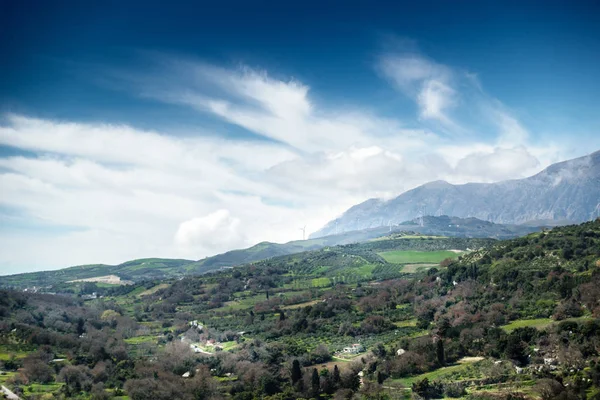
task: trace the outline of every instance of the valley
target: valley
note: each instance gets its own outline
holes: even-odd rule
[[[457,397],[483,398],[536,397],[550,389],[569,395],[596,395],[595,380],[600,378],[595,347],[599,341],[600,225],[600,221],[559,228],[505,241],[396,233],[370,240],[275,257],[197,276],[148,280],[123,286],[92,282],[62,283],[63,295],[6,291],[0,297],[0,337],[1,383],[25,399],[58,397],[142,399],[151,398],[336,398],[354,393],[369,398],[405,398],[416,395],[426,398]],[[90,290],[97,294],[96,299],[84,296]]]

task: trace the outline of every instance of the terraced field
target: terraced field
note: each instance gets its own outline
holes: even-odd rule
[[[395,251],[379,252],[378,254],[388,262],[398,264],[436,263],[438,263],[447,258],[455,259],[464,252],[445,250],[442,251]]]

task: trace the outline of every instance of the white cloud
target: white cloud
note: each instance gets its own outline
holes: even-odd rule
[[[34,152],[35,156],[0,157],[0,206],[20,211],[0,232],[0,265],[3,269],[60,267],[87,262],[115,263],[135,258],[155,256],[197,259],[233,248],[267,240],[281,242],[301,238],[299,227],[306,225],[312,232],[354,204],[373,197],[389,197],[431,180],[444,179],[454,182],[485,181],[513,178],[534,172],[565,156],[555,144],[533,146],[528,131],[501,103],[482,95],[484,107],[477,103],[478,116],[492,128],[487,136],[447,137],[423,123],[430,120],[443,123],[446,129],[457,129],[459,118],[452,113],[470,98],[458,90],[456,70],[418,56],[384,56],[381,67],[402,93],[409,95],[420,106],[417,118],[412,123],[378,115],[370,109],[324,107],[313,102],[309,85],[294,79],[276,79],[266,73],[243,68],[230,70],[199,63],[173,62],[161,75],[161,87],[142,81],[144,96],[189,107],[250,131],[255,138],[222,139],[217,131],[206,135],[173,136],[165,132],[139,130],[132,126],[37,119],[21,115],[8,115],[0,129],[0,144]],[[57,227],[51,234],[36,230],[36,225]],[[13,226],[21,223],[35,227],[24,230]]]
[[[204,252],[219,252],[242,246],[248,244],[246,239],[239,229],[240,219],[231,216],[229,210],[221,209],[202,217],[197,217],[181,223],[175,235],[175,243],[188,251],[191,247],[195,252],[199,249],[204,249]]]
[[[478,181],[486,181],[491,182],[520,177],[526,177],[537,171],[540,165],[539,160],[530,153],[525,147],[520,146],[512,148],[495,148],[490,152],[474,152],[466,156],[459,161],[455,169],[457,174],[470,177],[479,177]]]
[[[422,90],[418,97],[418,103],[421,108],[421,117],[426,118],[436,119],[448,124],[452,123],[445,114],[445,110],[451,107],[454,103],[455,91],[450,87],[442,82],[434,80],[430,80],[423,84]]]
[[[454,122],[447,116],[447,111],[455,105],[457,101],[458,93],[453,89],[452,84],[454,73],[450,68],[436,63],[416,54],[402,55],[388,54],[381,58],[379,68],[400,90],[410,97],[414,98],[419,107],[420,118],[435,120],[449,126],[454,126]]]

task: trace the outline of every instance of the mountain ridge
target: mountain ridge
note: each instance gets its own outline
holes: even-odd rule
[[[503,224],[526,224],[532,221],[561,221],[561,223],[578,223],[590,220],[600,216],[600,150],[588,155],[550,165],[542,171],[528,178],[508,180],[494,183],[478,183],[452,184],[445,181],[432,181],[405,192],[390,200],[371,199],[350,208],[341,216],[327,223],[324,227],[310,235],[310,239],[328,235],[337,230],[341,232],[398,223],[425,215],[449,215],[462,218],[474,217],[486,221]]]
[[[69,281],[115,275],[123,280],[137,282],[144,280],[163,279],[188,275],[197,275],[221,269],[260,261],[271,258],[317,250],[330,246],[352,244],[364,242],[394,233],[399,233],[467,238],[484,238],[505,239],[520,236],[540,230],[542,226],[528,226],[502,225],[471,218],[467,219],[445,216],[436,217],[426,216],[424,226],[419,226],[418,221],[405,221],[401,224],[390,227],[386,226],[342,233],[321,238],[293,241],[281,244],[269,242],[261,242],[246,249],[237,249],[196,261],[183,259],[146,258],[127,261],[116,265],[98,264],[79,265],[56,270],[24,273],[4,276],[0,276],[0,287],[25,288],[44,288]]]

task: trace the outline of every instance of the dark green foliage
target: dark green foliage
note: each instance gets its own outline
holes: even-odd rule
[[[445,364],[444,342],[441,338],[437,341],[436,346],[436,353],[437,361],[440,366],[444,366]]]
[[[295,384],[300,380],[302,379],[302,372],[301,368],[300,363],[297,359],[294,359],[292,363],[291,376],[292,383]],[[338,377],[339,375],[339,370],[338,372]]]
[[[444,390],[443,386],[440,382],[436,382],[430,383],[428,379],[424,378],[425,379],[413,383],[412,388],[413,392],[425,399],[442,398],[444,394]]]
[[[332,381],[333,379],[333,382],[336,386],[340,384],[341,378],[339,369],[337,365],[334,366]],[[599,372],[600,370],[600,365],[598,368]],[[600,371],[599,373],[599,378],[600,376]]]
[[[416,395],[426,398],[465,396],[465,388],[487,385],[502,387],[512,381],[541,382],[540,391],[553,398],[593,397],[600,382],[598,345],[600,334],[600,275],[598,246],[600,221],[505,242],[490,242],[491,246],[465,255],[438,268],[408,276],[392,274],[391,266],[377,256],[375,250],[406,246],[389,239],[279,257],[196,277],[148,282],[105,294],[103,298],[86,301],[76,295],[58,296],[7,291],[0,292],[0,345],[5,355],[4,370],[21,368],[20,376],[36,382],[65,381],[61,396],[104,399],[105,388],[118,388],[132,399],[159,398],[198,399],[228,397],[236,399],[338,398],[356,396],[385,399],[398,378],[410,378]],[[359,342],[366,350],[343,368],[324,366],[337,351]],[[226,348],[211,355],[194,353],[182,337],[202,344],[207,338],[222,343]],[[429,239],[402,239],[422,248],[442,246]],[[467,367],[462,357],[486,357],[482,363]],[[441,382],[414,378],[434,370]],[[452,239],[444,245],[457,247],[475,242]],[[49,364],[53,357],[69,358],[65,364]],[[12,353],[28,352],[28,357],[10,358]],[[563,257],[566,247],[573,249],[572,258]],[[190,326],[190,320],[203,324],[202,330]],[[553,315],[555,320],[526,321],[532,318],[546,318]],[[514,366],[526,367],[518,377]],[[364,371],[364,384],[360,386],[359,371]],[[32,359],[44,360],[37,369]]]
[[[524,365],[527,361],[527,347],[525,343],[521,339],[519,335],[513,332],[508,338],[505,350],[505,354],[506,358],[513,360],[520,365]]]

